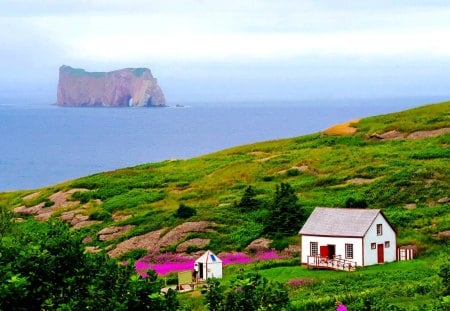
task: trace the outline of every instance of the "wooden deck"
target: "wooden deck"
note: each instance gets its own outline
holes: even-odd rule
[[[342,259],[341,256],[336,256],[332,259],[318,255],[312,256],[307,256],[307,264],[308,268],[319,269],[341,270],[344,271],[356,271],[356,262],[350,260]]]

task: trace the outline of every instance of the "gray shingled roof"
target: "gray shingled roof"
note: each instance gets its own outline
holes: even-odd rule
[[[302,228],[299,233],[305,235],[337,236],[358,237],[363,237],[370,226],[381,211],[378,209],[363,209],[341,208],[334,208],[316,207]]]

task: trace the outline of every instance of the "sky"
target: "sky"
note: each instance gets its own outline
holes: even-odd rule
[[[26,98],[44,102],[55,101],[59,67],[63,64],[92,71],[108,71],[128,67],[149,67],[165,93],[168,103],[247,101],[290,101],[323,98],[363,98],[407,96],[450,96],[450,1],[380,0],[375,1],[347,0],[225,0],[37,0],[0,0],[0,98]]]

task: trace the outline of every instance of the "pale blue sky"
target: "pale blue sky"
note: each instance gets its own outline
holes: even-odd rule
[[[84,68],[89,71],[105,71],[128,67],[149,67],[159,80],[169,102],[176,103],[199,101],[255,100],[287,100],[324,98],[450,95],[450,3],[446,1],[353,1],[317,0],[313,1],[289,0],[230,0],[224,1],[192,0],[64,0],[0,0],[0,94],[19,92],[23,94],[35,94],[52,99],[56,94],[58,67],[63,64]]]

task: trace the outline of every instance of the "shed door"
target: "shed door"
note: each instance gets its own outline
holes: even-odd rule
[[[383,244],[379,244],[377,245],[378,263],[384,263],[384,246]]]
[[[320,256],[323,257],[328,257],[328,247],[327,245],[325,246],[320,246]]]
[[[199,278],[202,279],[204,278],[204,276],[203,263],[199,263]]]

